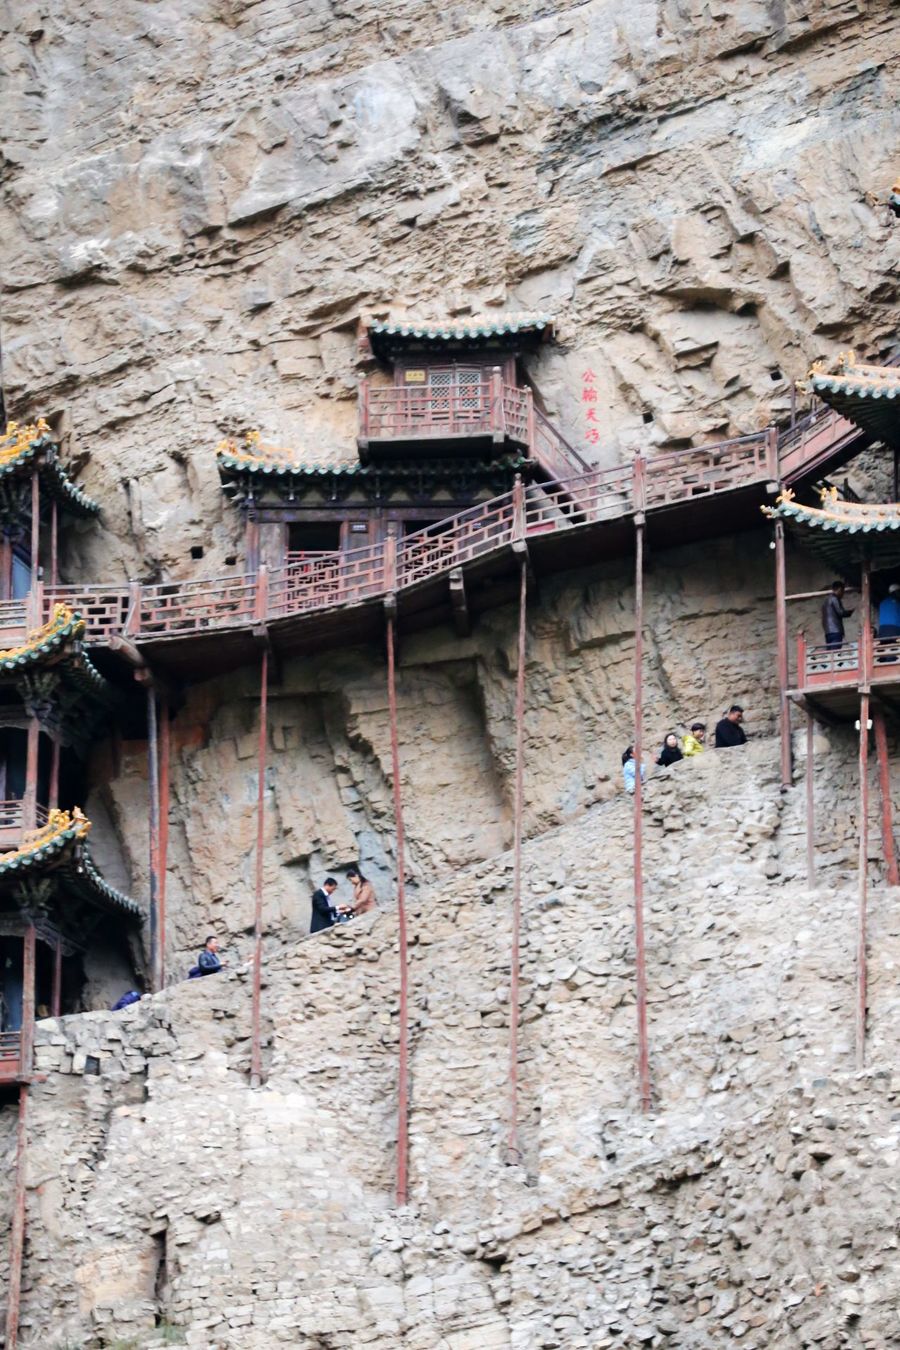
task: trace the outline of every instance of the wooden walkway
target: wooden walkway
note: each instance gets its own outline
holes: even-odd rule
[[[97,648],[120,636],[140,648],[153,664],[179,675],[201,677],[229,670],[251,658],[263,641],[282,654],[368,640],[382,633],[385,604],[398,612],[407,631],[455,617],[467,624],[476,613],[511,598],[516,555],[525,551],[539,576],[629,554],[633,547],[634,521],[646,519],[651,546],[663,547],[750,527],[759,521],[758,509],[782,483],[826,470],[832,459],[846,455],[848,442],[862,434],[827,409],[805,420],[779,439],[774,427],[753,435],[605,469],[594,469],[556,484],[536,484],[515,490],[401,539],[340,554],[321,555],[258,573],[171,583],[48,587],[32,599],[31,613],[46,616],[62,601],[87,620],[86,644]]]

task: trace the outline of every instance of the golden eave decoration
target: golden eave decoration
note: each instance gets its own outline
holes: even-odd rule
[[[42,626],[29,632],[21,645],[0,651],[0,670],[14,670],[25,665],[33,664],[35,660],[53,656],[61,652],[68,644],[81,640],[85,631],[85,621],[67,606],[62,603],[55,605],[50,619]]]

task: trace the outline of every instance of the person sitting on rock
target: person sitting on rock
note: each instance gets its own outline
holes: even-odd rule
[[[703,753],[706,728],[705,724],[701,722],[694,722],[691,727],[690,732],[685,735],[682,744],[682,753],[684,758],[693,757]]]
[[[322,886],[313,893],[310,932],[312,934],[333,926],[337,919],[337,912],[331,902],[331,898],[337,887],[337,881],[331,877],[327,877]]]
[[[346,875],[353,888],[353,903],[349,911],[350,915],[356,917],[371,911],[375,908],[377,903],[373,885],[363,876],[358,867],[352,866],[346,870]]]
[[[635,790],[636,766],[633,746],[629,745],[623,753],[622,758],[624,786],[627,792],[633,794]],[[641,781],[644,782],[646,778],[646,771],[642,764],[641,771]]]
[[[668,733],[665,738],[659,755],[655,763],[661,767],[668,767],[682,760],[683,756],[682,751],[678,743],[678,739],[675,733]]]
[[[222,961],[218,954],[219,950],[219,942],[215,936],[209,936],[206,940],[205,944],[199,955],[197,964],[189,972],[189,978],[197,978],[219,973],[227,963]]]
[[[748,739],[741,724],[743,719],[743,708],[739,705],[733,704],[729,710],[716,725],[714,733],[714,742],[715,748],[729,748],[744,745]]]

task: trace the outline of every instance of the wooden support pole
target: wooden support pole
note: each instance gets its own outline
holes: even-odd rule
[[[51,540],[50,569],[50,584],[54,589],[58,584],[58,505],[55,496],[51,503]]]
[[[37,819],[37,795],[39,756],[40,723],[33,713],[29,718],[27,732],[26,767],[26,782],[23,806],[23,823],[26,830],[36,829]]]
[[[522,860],[524,793],[524,735],[527,590],[527,561],[522,557],[520,565],[520,577],[515,708],[515,756],[512,926],[510,992],[509,1101],[508,1163],[517,1164],[521,1158],[518,1129],[518,1040],[520,1009],[520,963]]]
[[[455,631],[459,637],[468,637],[471,632],[471,619],[468,607],[463,570],[460,566],[451,570],[449,574],[449,590]]]
[[[815,802],[814,779],[814,754],[815,720],[807,709],[806,718],[806,759],[805,772],[806,794],[806,848],[807,884],[811,889],[815,884]]]
[[[40,483],[38,470],[32,472],[31,487],[31,523],[30,556],[31,580],[33,584],[38,579],[38,572],[40,551]]]
[[[900,884],[896,846],[893,832],[890,769],[885,721],[883,708],[876,705],[873,710],[874,731],[879,781],[883,856],[885,861],[885,871],[887,884],[892,887]]]
[[[23,1076],[30,1076],[33,1070],[33,1055],[36,995],[35,984],[36,954],[36,930],[33,922],[29,922],[25,930],[23,942],[23,992],[20,1060]]]
[[[147,689],[149,824],[149,874],[150,884],[149,931],[151,987],[153,991],[160,989],[159,911],[158,907],[159,885],[159,759],[156,691],[150,684]]]
[[[643,686],[643,592],[644,520],[641,514],[636,520],[635,607],[635,651],[634,736],[635,780],[633,825],[634,847],[633,859],[637,1018],[638,1028],[638,1073],[641,1110],[646,1113],[651,1109],[651,1096],[647,1018],[646,956],[645,951],[642,837],[642,748]]]
[[[61,1012],[62,976],[62,942],[57,938],[54,943],[53,954],[53,966],[50,1013],[52,1017],[59,1017]]]
[[[867,994],[867,882],[868,860],[868,746],[869,694],[865,692],[860,695],[859,742],[859,818],[858,885],[857,960],[856,1049],[856,1066],[859,1071],[865,1067],[866,1016]]]
[[[788,690],[789,686],[788,643],[786,598],[786,571],[784,529],[783,522],[779,519],[775,523],[777,667],[779,694],[780,760],[782,788],[792,786],[791,707]]]
[[[395,616],[387,612],[387,639],[388,693],[396,844],[399,965],[399,1035],[397,1149],[396,1172],[396,1202],[399,1207],[405,1205],[408,1197],[408,1161],[409,1043],[407,923],[405,904],[405,840],[400,773],[395,660]]]
[[[160,988],[164,988],[166,983],[166,902],[170,793],[170,712],[168,700],[163,696],[160,700],[159,756],[159,847],[158,870],[158,912],[159,968]]]
[[[7,1350],[17,1350],[19,1343],[18,1334],[19,1328],[25,1229],[27,1126],[28,1084],[22,1083],[19,1089],[17,1139],[9,1256],[9,1283],[4,1344]]]
[[[265,821],[265,791],[267,735],[268,648],[264,647],[261,654],[260,669],[260,701],[258,741],[257,827],[255,874],[254,940],[251,1034],[251,1067],[250,1080],[251,1088],[260,1088],[262,1080],[261,1053],[261,979],[262,957],[264,853]]]

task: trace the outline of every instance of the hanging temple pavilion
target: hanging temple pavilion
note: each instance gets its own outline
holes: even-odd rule
[[[529,590],[543,576],[617,556],[636,558],[635,748],[642,755],[642,568],[646,549],[758,526],[762,510],[770,523],[774,556],[782,785],[793,787],[792,720],[803,719],[811,744],[816,721],[859,726],[860,833],[865,836],[870,728],[880,769],[887,767],[886,719],[900,717],[900,637],[877,637],[867,616],[900,573],[900,365],[845,356],[808,374],[809,407],[781,427],[605,468],[595,468],[544,412],[529,381],[529,360],[555,337],[552,315],[519,313],[436,322],[384,317],[360,323],[358,341],[371,373],[360,382],[355,457],[322,465],[264,443],[255,430],[214,450],[223,491],[244,524],[243,564],[227,579],[145,583],[62,582],[57,564],[59,534],[77,517],[102,530],[103,504],[87,497],[62,464],[59,439],[45,422],[8,426],[0,454],[0,1095],[18,1101],[23,1141],[36,1018],[85,1009],[88,969],[112,955],[139,989],[164,986],[169,734],[183,685],[247,664],[260,670],[260,785],[265,771],[266,688],[272,662],[291,655],[369,639],[387,643],[397,822],[401,820],[394,674],[397,637],[441,622],[463,636],[486,609],[514,601],[522,606],[518,658],[519,715],[524,677],[524,614]],[[150,894],[130,898],[109,884],[91,855],[91,821],[84,815],[88,748],[117,725],[139,726],[148,753]],[[860,593],[860,638],[832,648],[792,631],[789,563],[793,550],[806,550]],[[891,502],[861,502],[827,484],[827,476],[873,449],[893,461]],[[865,1053],[867,839],[860,839],[856,1052],[861,1066]],[[6,1344],[15,1346],[24,1235],[23,1170],[19,1159]],[[253,1077],[261,1077],[258,1041],[264,895],[257,867]],[[637,949],[641,1102],[649,1104],[645,1004]],[[634,829],[636,921],[642,926],[641,791],[638,775]],[[890,880],[899,881],[889,795],[882,795],[883,854]],[[808,870],[814,877],[813,755],[806,757]],[[516,900],[521,885],[521,737],[517,761]],[[405,962],[402,846],[397,840],[401,965]],[[405,1124],[398,1126],[398,1196],[405,1194]],[[406,1026],[401,1026],[401,1118],[405,1109]],[[888,205],[900,216],[900,193]]]

